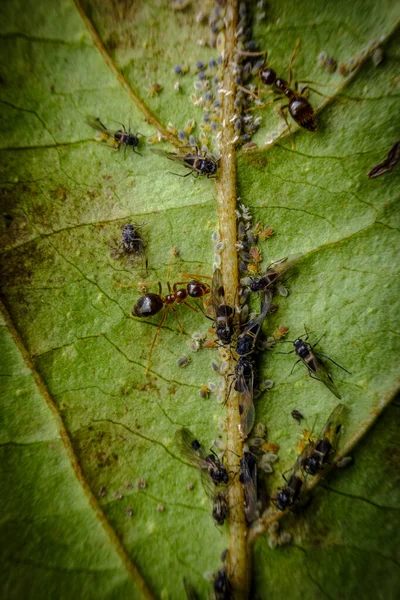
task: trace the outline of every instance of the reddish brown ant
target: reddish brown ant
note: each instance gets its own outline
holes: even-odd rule
[[[202,297],[210,292],[209,286],[196,279],[192,279],[188,282],[175,282],[172,286],[169,280],[171,264],[168,271],[168,278],[167,282],[168,294],[162,295],[162,282],[150,282],[125,285],[117,283],[113,284],[122,287],[126,287],[158,285],[159,293],[146,293],[139,298],[135,304],[131,312],[131,316],[141,318],[154,316],[163,310],[162,317],[152,341],[145,370],[146,375],[149,369],[151,357],[158,335],[164,323],[169,309],[172,310],[177,321],[181,333],[183,330],[178,318],[174,305],[184,304],[193,311],[198,312],[198,310],[185,301],[188,296],[195,299]],[[184,289],[177,287],[185,285]]]

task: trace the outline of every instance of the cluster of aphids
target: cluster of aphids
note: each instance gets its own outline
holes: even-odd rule
[[[222,118],[222,100],[224,95],[235,93],[234,105],[236,113],[230,118],[234,124],[235,135],[232,144],[241,144],[249,142],[252,136],[258,129],[261,123],[261,117],[255,117],[250,114],[245,114],[246,109],[250,107],[251,97],[246,93],[238,89],[234,92],[224,89],[223,83],[225,33],[225,10],[224,3],[220,2],[207,16],[201,10],[197,19],[207,18],[210,29],[210,36],[207,44],[218,51],[218,55],[207,62],[200,60],[193,66],[179,64],[174,67],[174,74],[180,78],[185,76],[191,71],[195,71],[194,91],[191,96],[192,102],[203,110],[203,121],[200,125],[200,144],[192,134],[194,122],[189,122],[184,129],[180,130],[170,123],[167,128],[178,137],[181,142],[193,146],[199,145],[203,151],[207,151],[211,144],[214,152],[217,156],[222,127],[226,125]],[[242,2],[239,8],[239,20],[236,34],[237,52],[229,67],[233,72],[237,86],[246,84],[252,76],[256,75],[264,62],[258,58],[254,58],[251,53],[258,49],[258,44],[251,39],[251,15],[246,4]],[[264,6],[263,2],[258,2],[256,17],[262,18]],[[178,79],[174,85],[175,90],[180,91],[180,83]],[[156,137],[153,141],[158,142]],[[204,46],[207,42],[203,40]]]

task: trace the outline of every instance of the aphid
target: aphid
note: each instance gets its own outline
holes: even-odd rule
[[[287,483],[284,488],[279,488],[271,500],[278,510],[283,511],[292,506],[299,498],[304,481],[301,474],[301,469],[299,460],[296,460],[296,463],[290,473],[289,478],[285,478],[285,474],[282,475]]]
[[[327,72],[331,74],[335,72],[337,66],[337,62],[335,58],[333,57],[328,57],[326,63],[326,68]]]
[[[289,264],[284,267],[280,266],[287,261],[286,257],[282,259],[273,263],[268,267],[266,272],[261,277],[257,278],[253,277],[249,277],[250,282],[249,284],[249,288],[252,292],[256,292],[268,289],[268,288],[273,286],[281,275],[289,268]]]
[[[209,397],[210,391],[210,390],[207,384],[203,384],[200,389],[199,394],[201,398],[206,399]]]
[[[261,301],[261,311],[259,316],[249,321],[238,338],[235,351],[239,358],[235,366],[234,373],[235,382],[234,389],[240,393],[239,406],[240,418],[241,422],[239,428],[243,439],[245,439],[253,427],[255,418],[255,410],[253,400],[254,376],[254,362],[250,356],[256,351],[256,344],[260,334],[263,322],[269,310],[271,302],[272,296],[271,292],[267,291]]]
[[[218,525],[222,526],[224,523],[228,515],[228,509],[227,494],[225,489],[224,491],[216,493],[214,491],[211,497],[212,503],[212,514],[213,518]]]
[[[165,510],[165,506],[163,504],[159,503],[157,506],[157,511],[160,512],[164,512]]]
[[[235,350],[237,355],[240,357],[250,356],[255,351],[257,342],[261,332],[263,323],[271,307],[272,294],[269,290],[262,294],[260,314],[245,325],[243,330],[238,338]]]
[[[141,479],[139,479],[137,483],[137,485],[139,489],[143,489],[147,488],[147,482],[145,480]]]
[[[148,372],[152,353],[159,333],[162,327],[169,309],[173,311],[180,330],[182,329],[173,304],[184,304],[192,310],[196,312],[198,311],[185,301],[187,297],[196,298],[202,297],[210,291],[209,287],[205,284],[193,279],[187,283],[183,282],[178,282],[173,284],[172,289],[169,281],[167,281],[168,293],[164,297],[162,294],[162,286],[161,282],[156,282],[146,283],[146,286],[158,284],[159,293],[147,293],[140,297],[132,309],[132,316],[140,318],[150,317],[156,315],[162,310],[164,311],[158,327],[152,341],[146,366],[145,373]],[[123,287],[133,287],[130,285],[114,284]],[[186,284],[184,288],[178,288],[178,286]]]
[[[259,517],[259,512],[257,509],[257,464],[256,457],[250,452],[244,452],[240,462],[240,474],[239,479],[243,486],[245,499],[245,513],[248,524],[250,524]]]
[[[187,355],[185,355],[178,359],[177,364],[180,368],[184,368],[186,366],[191,362],[191,358]]]
[[[141,154],[135,150],[139,143],[139,139],[137,135],[133,135],[129,129],[128,132],[122,123],[123,130],[109,130],[103,125],[99,118],[91,117],[87,117],[86,121],[88,125],[102,134],[102,138],[110,145],[113,145],[117,151],[121,146],[125,146],[125,152],[127,148],[132,148],[134,153]]]
[[[225,569],[220,569],[214,577],[213,586],[215,600],[230,600],[233,598],[232,591],[232,587]]]
[[[162,85],[158,83],[155,83],[151,85],[148,92],[150,97],[154,97],[159,95],[163,89],[163,87]]]
[[[316,442],[312,442],[305,447],[298,459],[299,466],[308,474],[313,476],[322,471],[330,456],[336,451],[341,430],[345,407],[342,403],[335,407],[324,426]]]
[[[128,517],[132,517],[133,515],[133,509],[131,507],[127,507],[125,512]]]
[[[203,473],[205,473],[215,486],[228,483],[229,479],[227,471],[225,467],[220,461],[214,451],[207,455],[206,456],[200,443],[194,437],[190,430],[186,429],[179,429],[175,435],[177,445],[183,457],[187,459],[190,464],[198,468]]]
[[[196,146],[195,152],[186,153],[180,153],[168,152],[157,149],[151,149],[154,153],[165,157],[170,160],[178,162],[191,171],[185,175],[181,175],[174,173],[173,174],[185,177],[192,174],[195,177],[202,175],[208,178],[212,178],[216,177],[220,160],[211,155],[209,155],[205,152],[201,153]]]
[[[145,247],[145,243],[137,230],[142,228],[144,224],[138,225],[133,223],[131,224],[127,223],[121,226],[122,235],[116,246],[111,253],[112,258],[118,259],[126,257],[126,262],[128,263],[144,253]]]
[[[298,410],[294,409],[293,411],[292,409],[291,415],[293,418],[294,419],[300,422],[304,418],[303,416]]]
[[[212,505],[212,515],[215,521],[219,525],[223,525],[228,513],[228,507],[225,487],[229,480],[229,478],[226,468],[220,461],[214,452],[206,456],[200,443],[196,440],[191,432],[187,429],[180,429],[175,433],[176,442],[182,456],[191,464],[201,470],[201,479],[204,490]]]
[[[315,345],[310,345],[307,341],[309,336],[306,329],[306,335],[304,340],[300,337],[292,342],[294,347],[294,351],[299,358],[298,359],[293,367],[300,361],[305,365],[311,378],[315,379],[321,382],[340,400],[341,396],[330,374],[322,361],[321,357],[328,359],[340,368],[350,374],[351,373],[324,354],[315,352],[314,349],[320,340],[317,341]]]
[[[212,307],[215,314],[215,318],[214,323],[216,335],[223,345],[227,345],[231,343],[234,330],[233,324],[234,314],[233,308],[226,303],[222,275],[220,269],[216,269],[213,274],[211,289],[211,297],[210,304]]]
[[[390,149],[385,159],[380,163],[374,166],[368,173],[368,178],[375,178],[380,176],[387,172],[390,172],[397,163],[399,159],[400,153],[400,141],[397,141]]]
[[[381,47],[377,47],[372,54],[371,58],[373,63],[376,68],[378,66],[383,62],[384,58],[384,53],[382,48]]]

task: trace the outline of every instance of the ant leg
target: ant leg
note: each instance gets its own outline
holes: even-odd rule
[[[138,287],[143,286],[141,287],[145,287],[153,285],[158,285],[159,293],[160,296],[162,296],[162,285],[160,281],[154,281],[152,282],[138,282],[135,284],[134,285]],[[121,287],[133,287],[133,285],[127,285],[115,284],[113,285],[118,285]]]
[[[329,360],[334,364],[349,374],[353,374],[350,372],[339,364],[332,359],[328,356],[324,354],[320,353],[318,353],[318,356],[322,356],[324,358]]]
[[[267,60],[268,52],[269,51],[257,52],[253,52],[235,49],[235,53],[236,53],[242,56],[250,56],[248,57],[255,56],[265,56],[265,60]]]
[[[284,109],[288,108],[289,105],[285,105],[279,109],[279,113],[280,115],[284,120],[288,129],[291,139],[291,143],[293,151],[295,148],[295,146],[293,138],[293,134],[291,130],[290,126],[285,113],[284,114]]]
[[[330,98],[331,96],[324,94],[313,88],[309,86],[306,86],[300,90],[300,95],[303,95],[306,90],[310,90],[319,95],[326,98]]]
[[[179,277],[184,277],[182,278],[190,279],[192,278],[199,282],[200,282],[204,279],[207,279],[212,280],[212,277],[210,276],[196,274],[188,273],[178,273]],[[179,285],[187,284],[187,282],[178,282]]]
[[[139,284],[122,284],[115,282],[112,284],[117,287],[126,288],[132,288],[136,287],[137,288]]]
[[[175,317],[178,324],[179,329],[181,334],[185,332],[184,331],[183,327],[180,322],[178,317],[176,309],[171,305],[170,306],[170,307],[173,312]]]
[[[133,152],[141,156],[142,156],[142,154],[133,148],[132,147]]]
[[[275,102],[279,101],[281,98],[281,96],[276,96],[278,97],[264,104],[259,105],[254,107],[249,108],[245,110],[246,113],[249,112],[256,110],[265,108],[265,107],[269,106]],[[272,91],[272,93],[276,93],[274,92]],[[265,93],[270,93],[268,92],[267,92]]]
[[[256,94],[245,87],[240,85],[236,85],[237,89],[249,95],[258,100],[260,97],[260,93]],[[259,88],[259,93],[260,91],[260,86]]]
[[[289,375],[291,375],[293,372],[296,366],[301,360],[302,359],[298,359],[294,364]]]
[[[300,38],[298,38],[296,42],[295,48],[290,61],[289,66],[289,78],[288,87],[290,87],[293,80],[293,69],[292,69],[294,61],[297,55],[300,45]]]
[[[198,310],[189,304],[188,302],[184,301],[180,303],[183,304],[189,308],[193,311],[197,313],[200,311]]]
[[[154,348],[156,343],[157,338],[165,320],[168,310],[168,305],[166,305],[164,309],[164,312],[161,320],[154,336],[152,342],[150,349],[146,366],[145,371],[145,375],[148,373],[152,354]]]

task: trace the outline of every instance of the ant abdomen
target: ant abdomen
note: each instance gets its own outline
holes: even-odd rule
[[[289,106],[289,111],[293,119],[302,127],[314,133],[317,129],[317,125],[314,111],[311,105],[305,97],[301,96],[297,96],[290,101]]]
[[[160,312],[164,305],[162,298],[158,294],[152,293],[148,293],[138,299],[132,310],[132,314],[137,317],[146,317],[153,316]]]

